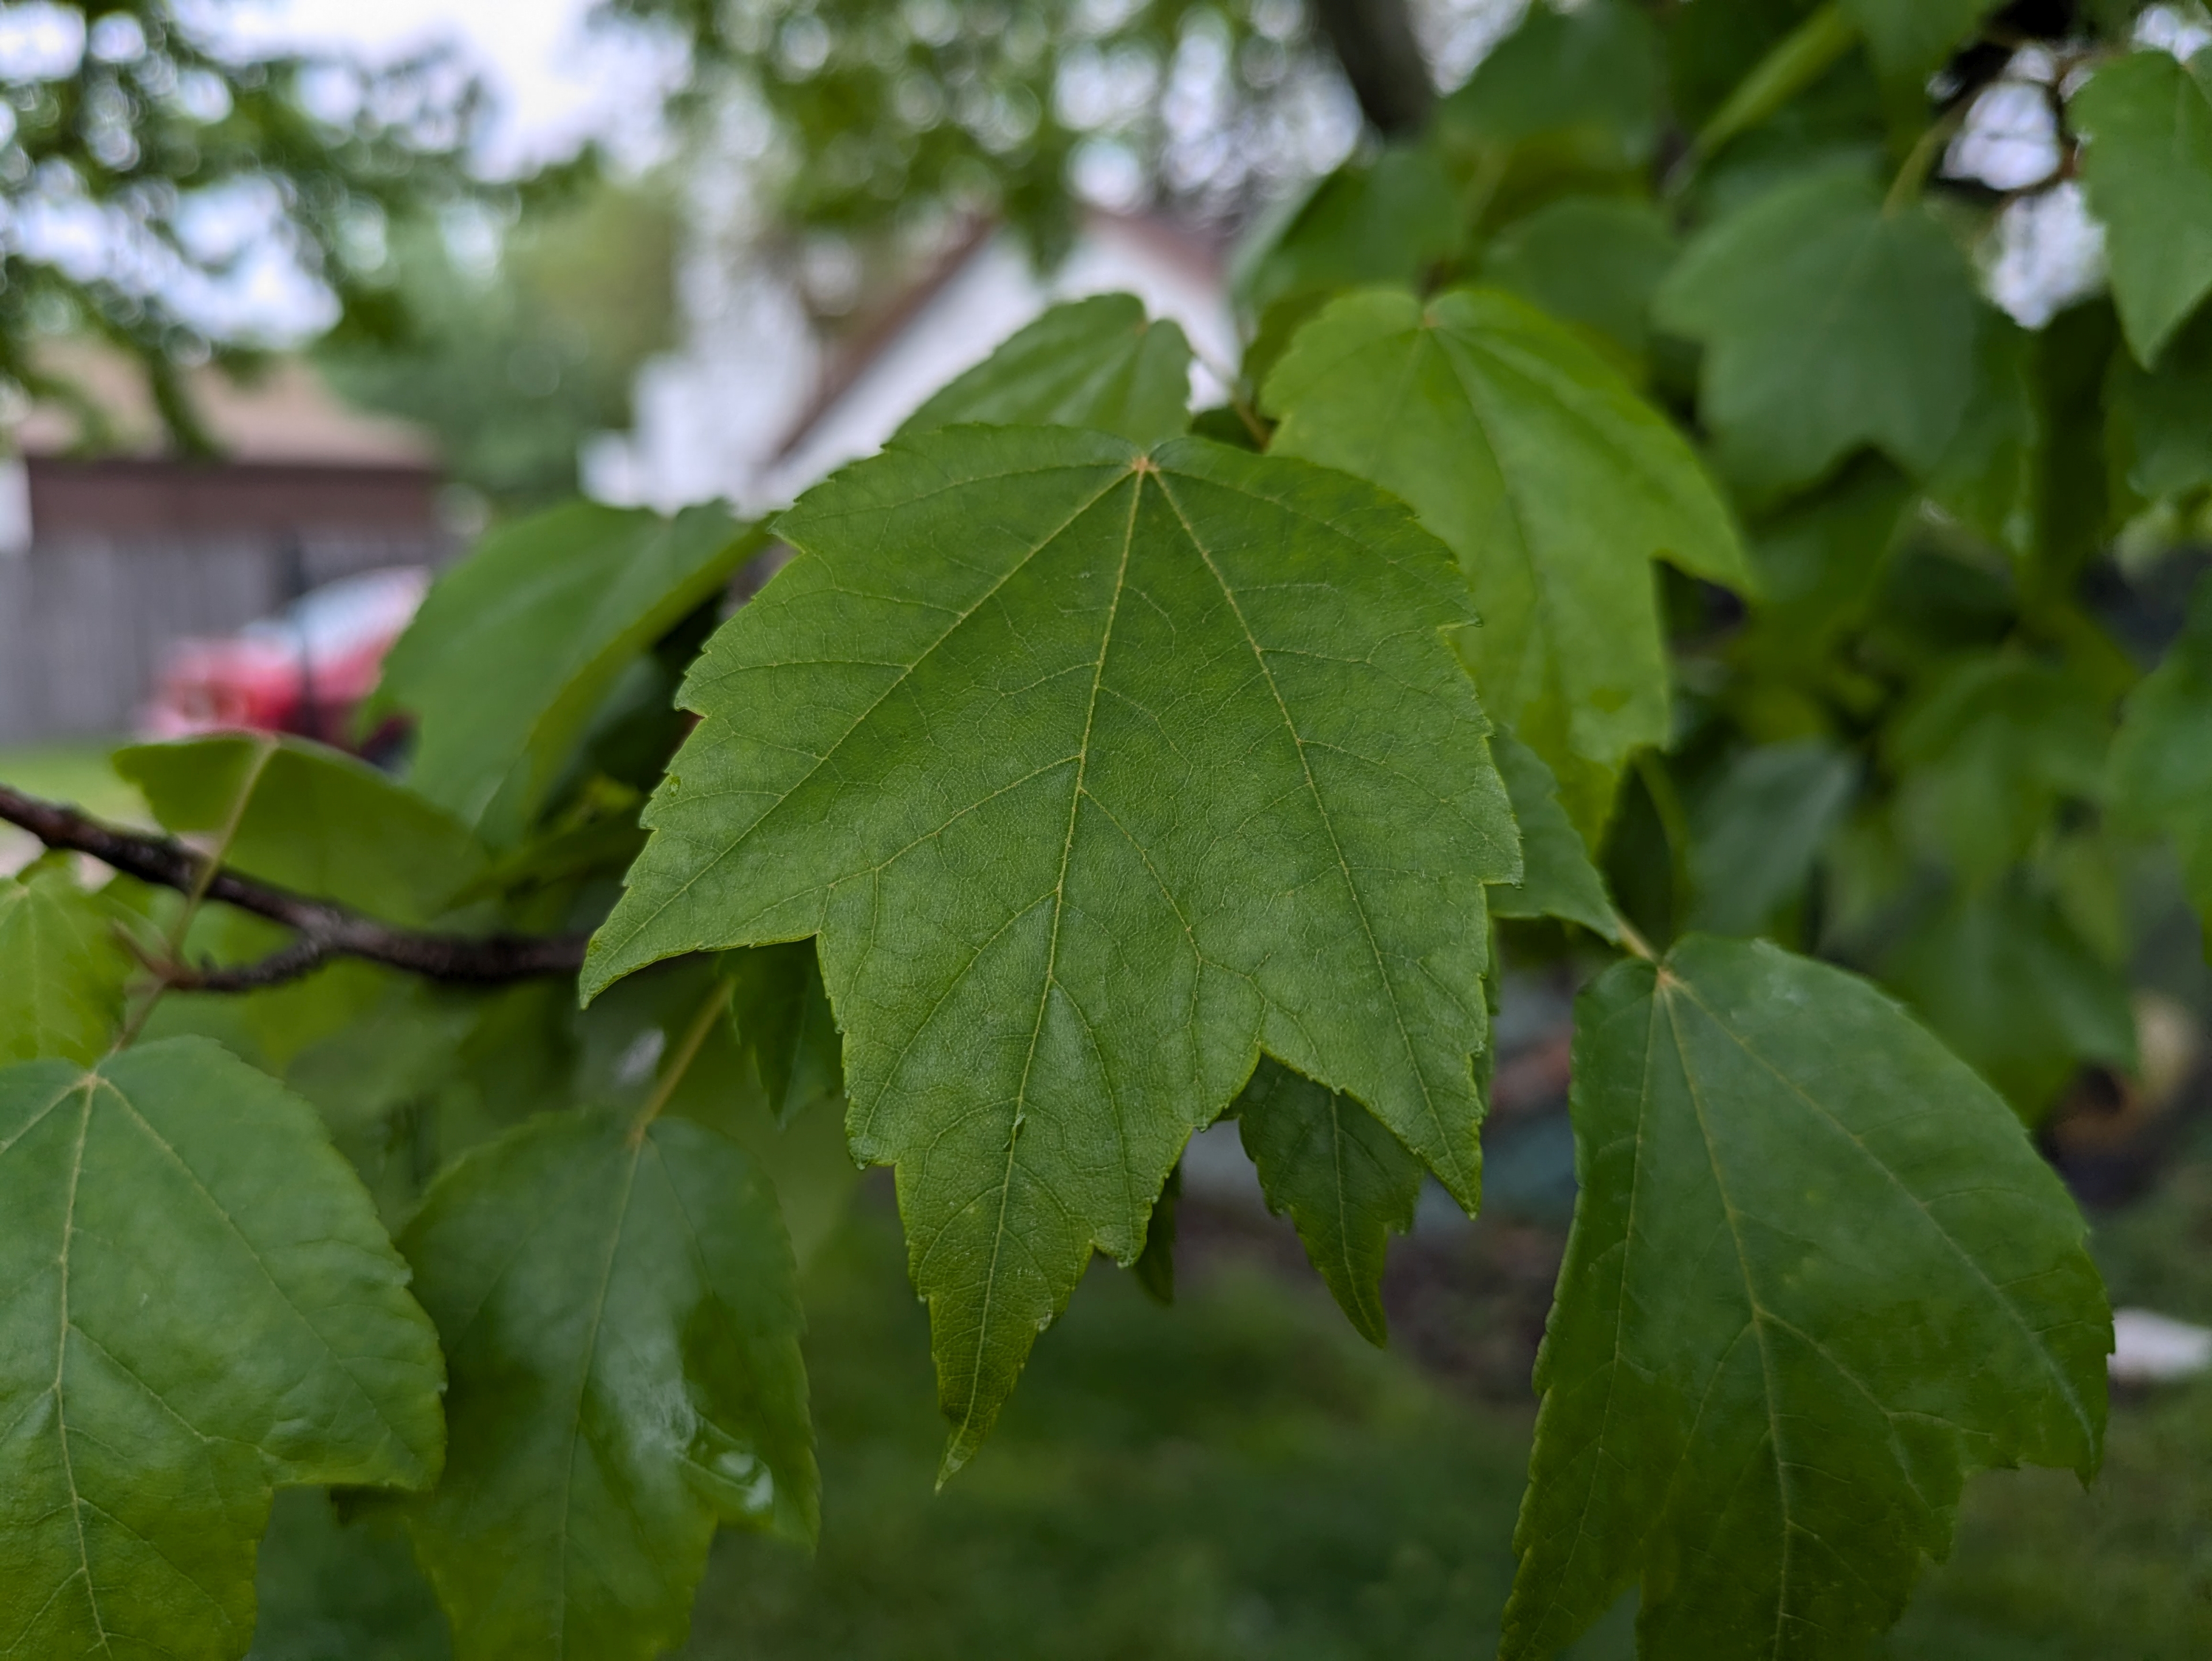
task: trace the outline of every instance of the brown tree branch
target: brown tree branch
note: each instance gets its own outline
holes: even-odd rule
[[[1413,31],[1406,0],[1315,0],[1314,10],[1322,32],[1332,46],[1368,119],[1386,137],[1404,137],[1417,131],[1425,125],[1435,100],[1435,89]]]
[[[283,949],[257,962],[228,967],[207,964],[198,967],[139,951],[136,954],[166,990],[238,994],[286,984],[303,977],[331,959],[331,951],[321,941],[303,936]]]
[[[179,964],[161,969],[179,989],[240,992],[299,978],[333,957],[350,957],[441,982],[487,984],[577,974],[586,943],[586,936],[448,935],[399,928],[326,901],[307,898],[225,869],[216,870],[205,884],[204,896],[295,930],[301,940],[261,963],[232,969],[195,970]],[[173,838],[137,834],[105,824],[70,806],[46,802],[0,785],[0,819],[29,832],[49,849],[86,854],[139,880],[186,894],[193,892],[205,872],[203,858]]]

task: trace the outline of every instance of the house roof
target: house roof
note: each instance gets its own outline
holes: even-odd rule
[[[932,387],[970,365],[1053,301],[1119,289],[1136,292],[1155,315],[1176,318],[1196,343],[1219,360],[1237,356],[1234,325],[1226,307],[1221,246],[1212,239],[1156,217],[1087,213],[1076,246],[1055,273],[1040,279],[998,226],[985,220],[967,223],[919,274],[854,330],[829,361],[813,396],[804,404],[768,458],[771,498],[811,484],[820,473],[881,442],[917,401],[915,386],[886,383],[911,380],[914,363],[898,364],[922,332],[941,334],[926,381]],[[948,304],[963,316],[944,315]]]
[[[211,367],[189,372],[186,382],[194,406],[224,459],[239,464],[434,469],[436,448],[428,435],[405,423],[356,411],[339,400],[306,360],[286,356],[249,378],[236,379]],[[166,456],[172,448],[140,368],[119,352],[90,342],[59,342],[43,355],[41,368],[77,386],[106,417],[112,441],[103,451],[144,459]],[[13,426],[9,436],[18,453],[31,457],[75,454],[86,439],[78,414],[57,401],[39,402]]]

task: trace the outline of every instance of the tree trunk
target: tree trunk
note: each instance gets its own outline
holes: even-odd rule
[[[1388,137],[1415,132],[1424,125],[1435,100],[1434,87],[1411,25],[1407,0],[1312,0],[1316,21],[1334,50],[1368,119]]]

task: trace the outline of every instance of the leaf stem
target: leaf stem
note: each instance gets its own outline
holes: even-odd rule
[[[1254,389],[1248,385],[1240,372],[1218,359],[1194,342],[1189,344],[1194,359],[1220,383],[1228,395],[1230,405],[1261,449],[1266,449],[1271,435],[1252,401]]]
[[[1616,907],[1613,916],[1613,921],[1621,944],[1635,957],[1648,963],[1657,964],[1658,956],[1650,945]]]
[[[1765,122],[1801,92],[1817,82],[1860,39],[1857,25],[1836,0],[1830,0],[1775,46],[1743,78],[1698,133],[1666,184],[1668,195],[1679,193],[1698,167],[1743,132]]]
[[[1883,208],[1884,215],[1893,215],[1917,201],[1935,164],[1963,121],[1971,100],[1962,100],[1925,127],[1906,155],[1886,195]]]
[[[179,914],[165,940],[165,956],[170,963],[181,963],[186,938],[238,836],[254,795],[279,743],[272,734],[258,734],[254,749],[216,841],[200,861]],[[175,983],[169,976],[157,972],[142,1003],[125,1024],[114,1048],[118,1051],[128,1048],[141,1032],[161,999]]]
[[[729,1009],[733,990],[731,983],[723,979],[702,1006],[672,1059],[629,1129],[629,1141],[633,1147],[640,1143],[652,1123],[659,1116],[688,1073],[716,1025]]]

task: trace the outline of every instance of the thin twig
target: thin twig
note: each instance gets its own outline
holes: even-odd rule
[[[1648,963],[1658,963],[1658,957],[1650,944],[1627,920],[1616,910],[1613,920],[1621,944],[1634,956]]]
[[[256,743],[254,751],[228,811],[213,848],[200,863],[183,904],[168,933],[166,955],[172,963],[180,962],[185,940],[214,881],[237,837],[258,786],[278,746],[273,736],[263,735]],[[177,982],[159,973],[138,1005],[127,1019],[115,1043],[118,1051],[129,1048],[143,1031],[163,997]]]
[[[729,1007],[734,989],[728,981],[720,981],[700,1009],[683,1042],[631,1128],[628,1137],[632,1147],[640,1143],[649,1128],[668,1104],[716,1025]]]
[[[135,942],[130,943],[141,962],[167,990],[235,995],[283,985],[301,978],[329,962],[334,954],[326,942],[304,935],[285,947],[254,963],[226,967],[210,963],[196,967],[173,957],[158,958],[137,949]]]
[[[202,857],[173,838],[127,832],[94,819],[72,807],[46,802],[0,785],[0,819],[28,831],[50,849],[86,854],[143,882],[222,903],[294,929],[303,943],[260,964],[231,970],[193,971],[171,962],[169,970],[211,977],[203,989],[221,990],[223,976],[240,980],[241,990],[280,983],[287,970],[294,979],[331,957],[350,957],[442,982],[495,984],[532,978],[574,976],[582,967],[586,936],[447,935],[396,928],[326,901],[312,899],[246,878]],[[305,958],[304,942],[313,942],[319,955],[311,962]]]
[[[1894,215],[1917,200],[1925,184],[1963,124],[1972,100],[1961,100],[1928,125],[1916,140],[1886,193],[1883,207],[1884,215]]]
[[[1251,390],[1240,372],[1219,360],[1195,343],[1189,343],[1194,359],[1222,385],[1232,409],[1258,447],[1265,450],[1272,435],[1251,401]]]

